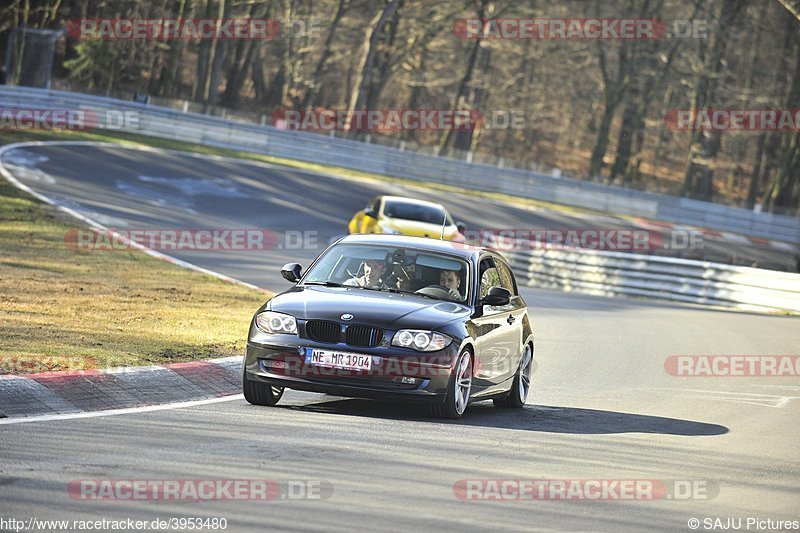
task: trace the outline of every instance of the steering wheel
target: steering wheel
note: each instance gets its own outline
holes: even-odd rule
[[[437,284],[433,284],[419,289],[414,292],[435,297],[440,298],[450,299],[450,289],[444,286]]]

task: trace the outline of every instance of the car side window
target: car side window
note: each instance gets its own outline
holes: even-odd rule
[[[487,258],[481,261],[480,268],[481,273],[480,288],[480,299],[486,296],[491,288],[501,286],[500,276],[493,260]]]
[[[518,295],[516,283],[513,274],[508,266],[503,263],[499,261],[495,262],[500,280],[501,286],[509,290],[513,296]]]
[[[380,196],[371,199],[367,205],[365,209],[365,211],[372,211],[376,213],[378,212],[380,205]]]

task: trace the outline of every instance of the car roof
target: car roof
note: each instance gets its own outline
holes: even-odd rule
[[[490,253],[497,255],[494,251],[485,248],[444,240],[422,237],[417,237],[398,235],[374,234],[352,234],[344,237],[338,242],[342,243],[399,246],[435,252],[449,253],[470,260],[477,260],[482,253]]]
[[[383,195],[382,197],[384,201],[398,201],[414,203],[422,205],[439,207],[445,210],[443,204],[438,203],[425,200],[422,200],[415,198],[398,196],[388,195]]]

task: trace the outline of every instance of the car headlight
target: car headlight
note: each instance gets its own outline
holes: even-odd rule
[[[383,223],[379,223],[379,227],[381,231],[381,233],[393,235],[397,235],[401,233],[399,231],[393,227],[389,224],[384,222]]]
[[[452,342],[452,338],[446,335],[440,333],[427,330],[400,330],[394,335],[391,345],[396,346],[403,347],[425,352],[442,350]]]
[[[297,334],[297,326],[295,318],[287,314],[270,311],[266,311],[256,315],[255,322],[258,329],[264,333],[273,334],[283,333],[286,334]]]

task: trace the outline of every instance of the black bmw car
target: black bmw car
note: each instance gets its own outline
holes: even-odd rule
[[[286,264],[281,275],[296,285],[271,299],[256,312],[250,327],[243,369],[243,393],[248,402],[259,405],[276,405],[286,388],[345,396],[428,403],[432,416],[460,418],[471,401],[493,399],[497,406],[522,407],[529,393],[534,350],[533,333],[525,302],[519,294],[514,276],[506,260],[492,250],[425,238],[378,235],[349,235],[329,246],[303,274],[300,264]]]

